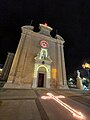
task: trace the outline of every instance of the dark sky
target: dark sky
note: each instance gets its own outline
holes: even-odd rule
[[[57,29],[59,34],[64,38],[65,42],[64,47],[65,53],[65,57],[67,73],[71,73],[75,70],[78,69],[79,66],[81,66],[83,60],[89,58],[90,58],[90,0],[2,0],[4,1],[0,1],[0,63],[4,63],[4,62],[6,58],[7,52],[13,52],[15,53],[18,43],[20,39],[21,31],[21,26],[28,25],[29,25],[32,19],[33,19],[33,23],[32,24],[37,27],[34,28],[37,28],[39,24],[39,23],[43,23],[47,22],[49,26],[53,27],[54,29],[52,33],[55,34],[55,30]]]

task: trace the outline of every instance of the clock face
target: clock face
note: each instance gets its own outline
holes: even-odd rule
[[[48,42],[47,42],[44,40],[43,39],[40,43],[40,46],[44,47],[42,48],[47,48],[48,46]]]

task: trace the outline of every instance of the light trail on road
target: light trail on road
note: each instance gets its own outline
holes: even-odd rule
[[[47,93],[48,96],[42,96],[41,99],[52,99],[59,103],[61,105],[65,108],[70,112],[71,112],[74,117],[79,118],[79,120],[82,119],[84,120],[84,117],[82,113],[81,112],[74,109],[64,102],[59,99],[60,98],[65,98],[65,96],[59,95],[60,96],[55,96],[51,93]]]

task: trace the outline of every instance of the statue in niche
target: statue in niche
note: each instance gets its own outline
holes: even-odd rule
[[[48,56],[48,52],[47,49],[40,48],[42,49],[40,51],[34,59],[37,61],[38,60],[43,61],[41,60],[45,61],[44,60],[51,63],[52,61],[49,55]],[[44,64],[43,62],[42,64]]]
[[[43,50],[40,51],[40,55],[39,59],[46,59],[47,57],[47,51]]]
[[[42,59],[45,59],[46,57],[46,52],[44,51],[43,50]]]

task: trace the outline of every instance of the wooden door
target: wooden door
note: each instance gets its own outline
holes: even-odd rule
[[[38,87],[44,87],[44,73],[39,73],[38,80]]]

